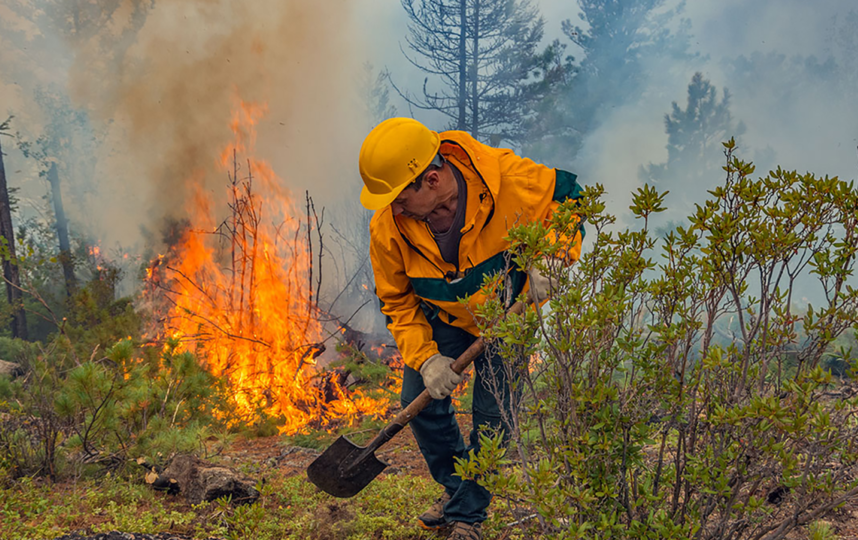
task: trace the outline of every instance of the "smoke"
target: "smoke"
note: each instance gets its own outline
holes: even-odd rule
[[[142,230],[156,232],[165,217],[181,217],[193,183],[199,184],[218,201],[228,177],[215,166],[220,152],[231,138],[230,117],[239,100],[266,106],[267,113],[257,127],[256,157],[267,160],[298,200],[306,188],[322,204],[333,197],[342,182],[354,180],[355,143],[365,124],[348,96],[362,59],[360,46],[351,23],[351,4],[347,0],[234,2],[211,0],[158,0],[144,15],[131,9],[118,10],[112,23],[88,40],[79,43],[69,75],[69,91],[76,105],[90,112],[91,118],[106,129],[98,165],[96,195],[89,203],[88,221],[106,244],[134,242]],[[125,53],[113,59],[104,47],[105,34],[124,28],[133,29]],[[146,19],[135,32],[133,17]]]
[[[856,42],[854,5],[846,0],[835,0],[811,4],[794,0],[781,1],[761,0],[750,2],[731,0],[724,2],[688,2],[679,16],[688,20],[691,51],[699,55],[687,61],[675,62],[657,54],[642,59],[647,80],[641,92],[607,114],[598,128],[587,137],[576,161],[582,181],[606,184],[608,210],[626,218],[631,192],[642,184],[637,170],[651,163],[663,163],[667,159],[664,115],[670,112],[672,101],[684,108],[692,75],[700,71],[719,91],[730,90],[732,117],[746,126],[738,156],[758,162],[757,175],[765,175],[770,167],[780,165],[786,169],[851,179],[858,177],[858,115],[858,97],[853,90],[858,80],[854,51]],[[686,198],[701,201],[707,194],[701,186]],[[676,208],[683,216],[692,209]],[[712,186],[724,179],[712,177]],[[575,22],[577,15],[571,12],[568,17]]]
[[[0,4],[0,100],[16,117],[16,128],[24,126],[36,136],[52,121],[33,99],[38,87],[58,88],[71,98],[70,106],[88,112],[87,124],[78,127],[78,138],[91,137],[94,156],[76,156],[94,162],[94,170],[82,166],[63,178],[65,194],[79,198],[66,207],[74,228],[86,230],[108,248],[157,241],[165,217],[182,217],[192,180],[216,198],[224,192],[226,174],[215,166],[219,153],[231,138],[230,117],[238,99],[267,105],[267,113],[258,125],[257,158],[266,159],[299,201],[307,188],[319,207],[338,208],[340,231],[348,229],[352,213],[338,205],[356,205],[356,155],[371,122],[356,87],[365,61],[390,72],[406,89],[419,94],[425,75],[407,63],[401,51],[406,31],[401,5],[384,0],[257,0],[249,3],[218,0],[119,0],[112,2],[54,0],[7,0]],[[631,192],[640,185],[639,168],[667,160],[664,118],[674,101],[684,105],[691,76],[699,71],[720,91],[730,89],[732,116],[747,127],[740,153],[743,158],[763,158],[791,169],[854,178],[858,169],[858,124],[855,87],[858,82],[854,7],[851,0],[810,3],[799,0],[727,0],[723,2],[668,2],[665,10],[682,4],[691,56],[680,62],[666,53],[642,56],[643,87],[598,114],[599,123],[586,137],[571,166],[583,183],[604,183],[611,213],[626,216]],[[559,37],[580,63],[584,56],[559,30],[563,19],[579,25],[576,1],[542,0],[536,3],[546,18],[546,42]],[[36,175],[31,164],[15,153],[4,139],[12,186]],[[439,129],[442,121],[423,111],[413,111],[397,99],[398,114],[412,115]],[[44,184],[31,181],[21,193],[44,193]],[[617,88],[604,88],[604,95],[618,95]],[[628,59],[616,56],[617,70]],[[601,81],[615,81],[607,72]]]

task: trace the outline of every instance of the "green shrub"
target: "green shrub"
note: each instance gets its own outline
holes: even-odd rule
[[[170,341],[159,351],[150,346],[139,350],[130,340],[123,340],[107,350],[104,358],[92,359],[75,365],[62,351],[70,351],[65,347],[51,347],[29,361],[29,374],[21,380],[0,384],[2,422],[10,429],[0,430],[0,464],[14,476],[31,475],[46,475],[54,478],[67,463],[80,472],[103,472],[115,469],[134,457],[145,457],[150,464],[162,463],[174,453],[203,450],[219,424],[214,414],[220,396],[218,383],[190,353],[176,353],[178,342]]]
[[[809,535],[810,540],[836,540],[837,537],[829,523],[817,521],[810,524],[808,528],[810,534]]]
[[[68,298],[63,312],[64,318],[59,328],[51,337],[56,338],[62,336],[68,340],[59,340],[68,350],[64,351],[79,361],[83,361],[91,356],[98,356],[118,341],[141,335],[142,317],[135,309],[131,298],[116,298],[116,289],[122,277],[120,270],[104,262],[102,265],[91,271],[91,278]]]
[[[38,352],[38,346],[37,344],[18,339],[7,337],[0,337],[0,359],[17,363],[22,366],[25,371],[30,361]]]
[[[29,475],[43,475],[55,479],[60,473],[63,466],[61,442],[67,425],[62,417],[54,409],[54,399],[62,384],[62,367],[55,364],[50,358],[52,350],[44,351],[36,344],[33,348],[24,347],[27,353],[18,358],[26,370],[25,375],[13,381],[0,381],[0,460],[0,464],[14,477]]]
[[[631,208],[642,226],[612,233],[613,217],[604,213],[601,185],[587,188],[583,200],[562,206],[547,229],[541,224],[517,228],[510,233],[519,266],[553,270],[540,261],[546,255],[561,255],[562,245],[546,241],[548,229],[569,235],[577,228],[576,213],[585,217],[592,243],[572,271],[553,271],[557,287],[549,309],[504,318],[501,300],[489,302],[479,314],[485,317],[484,333],[507,359],[507,368],[518,375],[511,425],[512,454],[495,439],[486,439],[480,454],[456,466],[462,476],[477,479],[497,496],[538,516],[529,532],[553,538],[783,539],[793,528],[825,514],[857,494],[858,428],[855,393],[831,393],[832,377],[821,365],[838,337],[858,326],[858,291],[848,284],[858,248],[858,195],[852,183],[779,170],[752,181],[753,166],[733,157],[734,142],[725,143],[727,180],[695,212],[687,223],[657,240],[649,229],[651,215],[662,210],[663,195],[646,186],[636,192]],[[814,280],[824,302],[800,306],[792,294],[797,284]],[[854,368],[852,352],[840,358]],[[539,362],[521,362],[538,353]]]

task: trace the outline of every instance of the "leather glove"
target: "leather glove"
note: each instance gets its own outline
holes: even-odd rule
[[[535,267],[531,268],[527,273],[529,277],[529,289],[527,295],[528,301],[538,305],[551,297],[557,285],[556,281],[556,277],[564,262],[554,257],[543,260],[548,268],[545,273]]]
[[[439,353],[432,356],[420,367],[420,372],[426,388],[433,399],[443,399],[450,395],[455,388],[462,380],[463,376],[454,372],[451,368],[454,359],[442,355]]]

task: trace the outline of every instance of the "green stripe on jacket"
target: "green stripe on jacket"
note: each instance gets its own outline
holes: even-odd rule
[[[581,188],[577,181],[577,175],[567,171],[559,169],[555,169],[556,173],[555,187],[553,196],[553,200],[561,203],[569,199],[577,199],[581,197]]]
[[[524,286],[527,276],[511,262],[507,263],[506,256],[508,252],[504,251],[497,254],[473,267],[465,276],[460,279],[449,282],[444,278],[409,278],[416,294],[420,297],[430,301],[449,302],[456,302],[460,298],[475,294],[483,286],[484,276],[492,275],[510,270],[511,282],[514,295],[519,295]]]
[[[553,196],[553,200],[562,203],[570,199],[580,199],[582,190],[581,187],[577,182],[577,175],[567,171],[559,169],[555,169],[556,173],[555,188]],[[584,223],[580,223],[580,227],[581,239],[585,237],[586,232],[584,227]]]

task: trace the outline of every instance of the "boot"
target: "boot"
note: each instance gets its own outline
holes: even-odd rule
[[[449,524],[444,515],[444,506],[450,501],[451,497],[446,491],[432,504],[433,505],[417,518],[422,528],[429,530],[437,530],[448,526]]]
[[[453,528],[446,540],[482,540],[481,529],[481,523],[475,523],[453,522]]]

